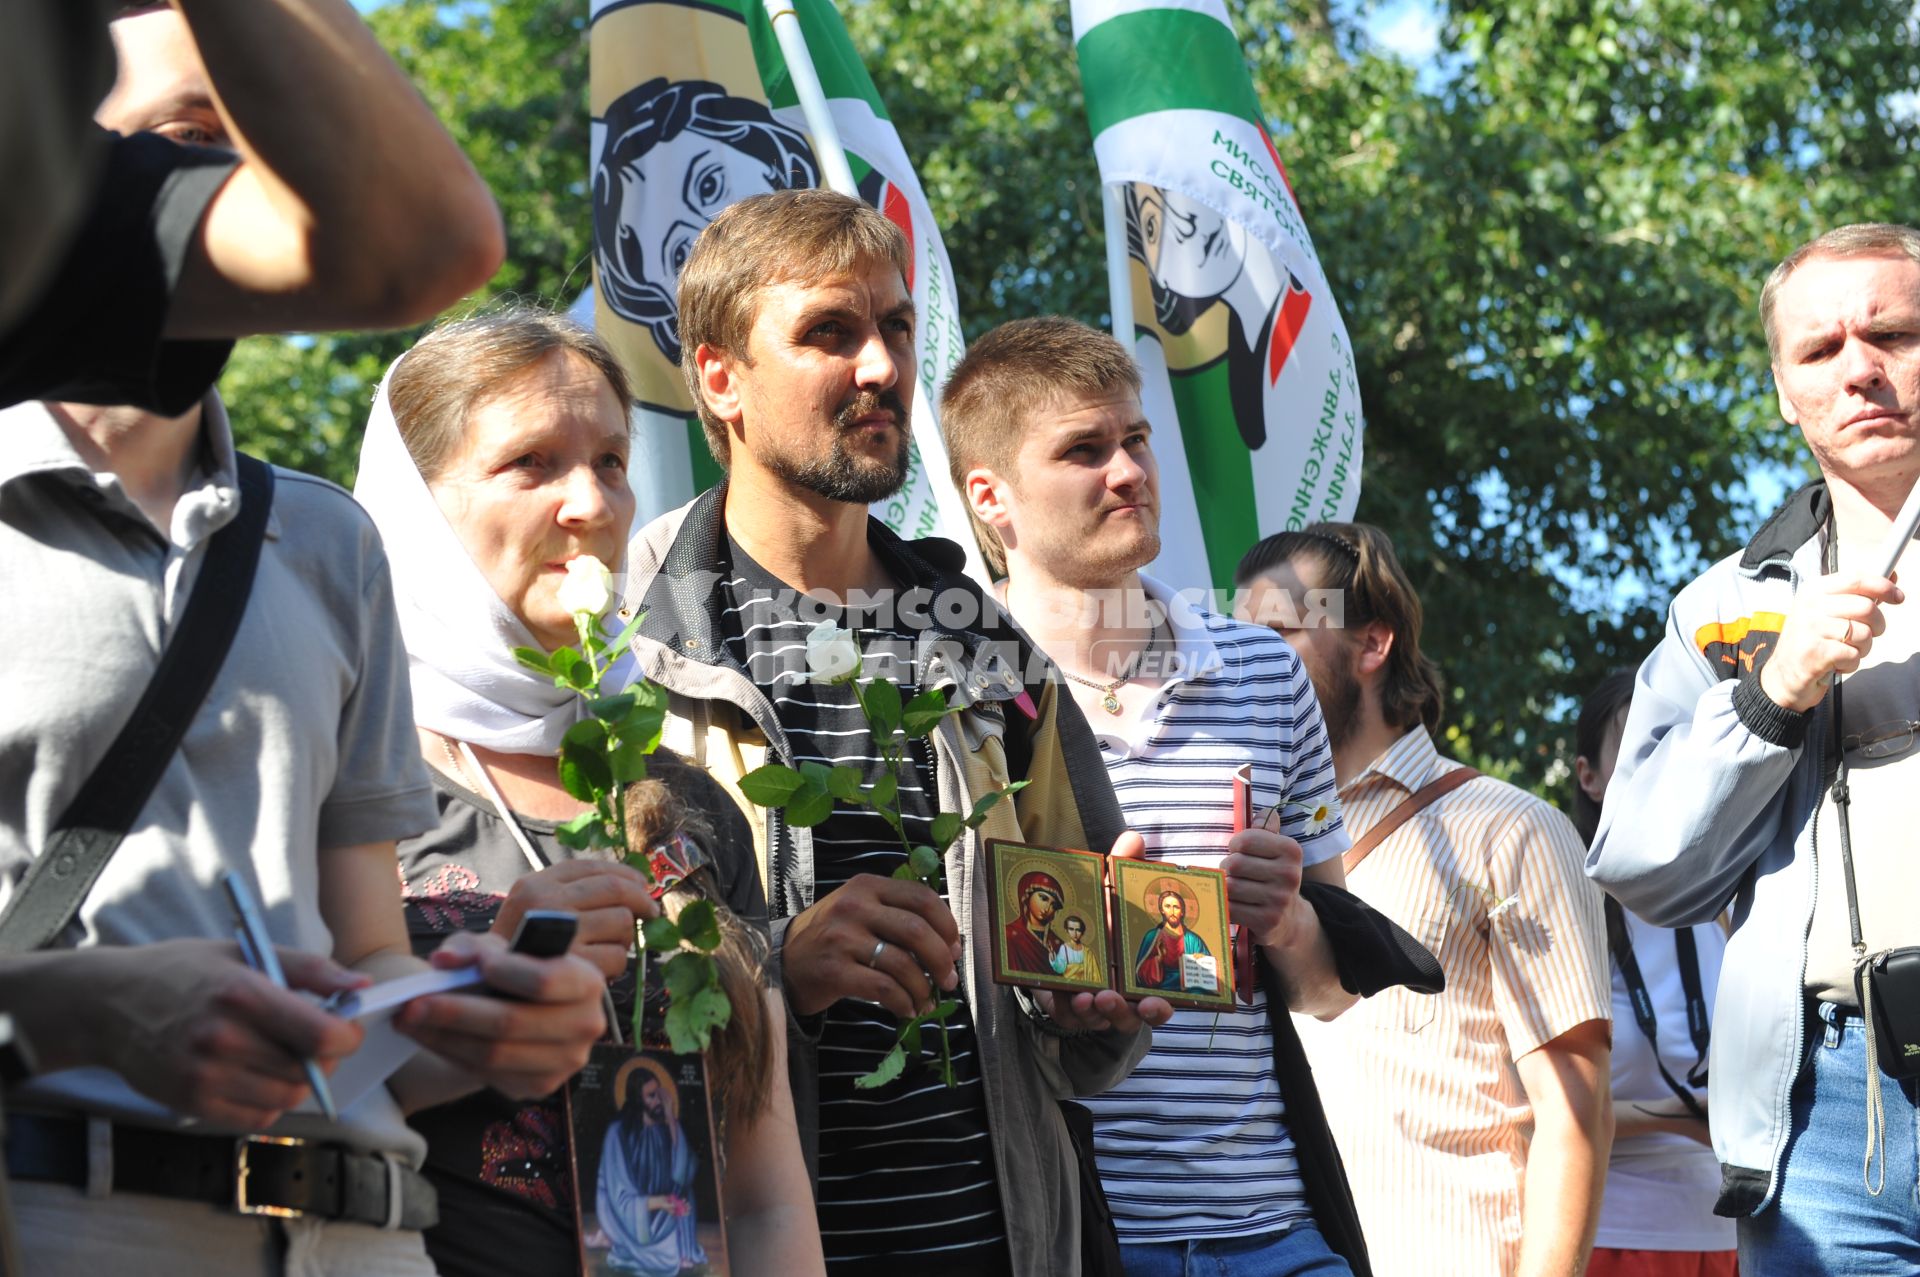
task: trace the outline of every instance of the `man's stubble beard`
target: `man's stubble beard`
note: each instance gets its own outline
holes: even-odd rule
[[[830,500],[866,506],[896,495],[905,483],[911,460],[910,416],[905,403],[892,389],[881,393],[862,392],[843,406],[836,415],[830,446],[825,456],[798,458],[782,453],[767,457],[766,466],[777,478]],[[889,465],[887,461],[857,456],[846,447],[851,422],[883,406],[894,413],[899,442]]]
[[[1338,750],[1350,740],[1357,729],[1362,687],[1350,667],[1356,651],[1343,641],[1336,659],[1327,663],[1327,668],[1317,673],[1309,671],[1332,748]]]
[[[1105,588],[1150,564],[1159,556],[1161,545],[1156,508],[1151,522],[1142,521],[1142,537],[1117,545],[1110,540],[1103,546],[1091,534],[1070,532],[1047,545],[1044,552],[1045,569],[1057,582],[1075,589],[1091,590]]]

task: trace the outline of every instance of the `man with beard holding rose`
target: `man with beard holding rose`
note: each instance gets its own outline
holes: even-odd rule
[[[1130,1070],[1171,1008],[1157,998],[1133,1006],[1115,992],[1033,995],[993,983],[988,901],[972,874],[986,837],[1107,852],[1130,844],[1094,743],[1074,703],[1046,678],[1025,679],[1032,652],[962,572],[959,548],[941,540],[901,541],[866,510],[900,489],[908,472],[915,325],[902,232],[865,203],[822,190],[791,190],[742,200],[718,215],[698,239],[678,282],[682,368],[725,483],[641,530],[631,544],[625,602],[646,617],[632,645],[639,671],[670,694],[665,744],[707,769],[740,799],[753,825],[772,917],[773,971],[787,1002],[792,1082],[803,1145],[816,1160],[819,1215],[829,1270],[835,1274],[899,1273],[1031,1276],[1080,1272],[1079,1165],[1056,1100],[1108,1089]],[[856,767],[868,786],[889,775],[851,684],[809,677],[809,638],[823,627],[852,632],[867,678],[895,681],[904,699],[937,686],[961,709],[907,748],[898,833],[869,806],[842,800],[810,827],[752,806],[739,792],[739,778],[764,763]],[[948,850],[946,893],[890,877],[941,810],[967,813],[977,797],[1021,778],[1034,780]],[[901,1076],[870,1090],[854,1086],[893,1047],[900,1022],[949,997],[960,1003],[949,1024],[955,1086],[915,1059]]]

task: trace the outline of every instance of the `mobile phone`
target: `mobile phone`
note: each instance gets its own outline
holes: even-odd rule
[[[570,949],[578,929],[578,915],[570,911],[558,910],[531,910],[522,916],[510,946],[513,952],[537,958],[551,958],[563,955]]]

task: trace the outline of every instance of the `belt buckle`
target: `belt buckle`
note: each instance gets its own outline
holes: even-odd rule
[[[248,1201],[248,1180],[251,1169],[250,1152],[255,1146],[301,1146],[310,1142],[297,1138],[249,1134],[236,1139],[235,1146],[233,1210],[242,1215],[281,1218],[294,1218],[302,1216],[307,1212],[284,1206],[255,1204]]]

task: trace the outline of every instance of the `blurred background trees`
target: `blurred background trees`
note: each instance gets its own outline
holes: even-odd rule
[[[1610,668],[1637,662],[1660,636],[1667,599],[1708,561],[1731,551],[1807,468],[1798,436],[1776,414],[1754,302],[1767,269],[1798,242],[1844,221],[1911,220],[1920,186],[1913,150],[1920,44],[1910,0],[1542,0],[1444,5],[1438,51],[1412,66],[1369,42],[1366,8],[1302,0],[1229,0],[1256,84],[1356,347],[1368,422],[1360,517],[1389,530],[1427,605],[1426,644],[1450,678],[1449,745],[1462,757],[1552,794],[1565,776],[1573,700]],[[969,336],[1011,317],[1051,311],[1106,323],[1099,195],[1065,5],[1021,0],[841,0],[842,12],[915,162],[955,264]],[[391,0],[367,18],[492,184],[507,218],[511,256],[488,290],[567,305],[589,280],[585,0]],[[242,342],[222,383],[242,444],[274,460],[349,483],[372,386],[412,333]]]

